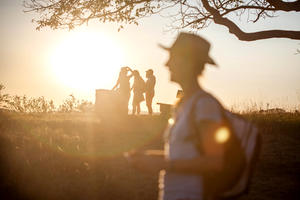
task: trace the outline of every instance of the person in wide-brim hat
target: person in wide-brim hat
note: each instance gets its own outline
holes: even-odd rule
[[[209,56],[210,43],[200,36],[188,33],[180,33],[171,47],[160,46],[169,52],[169,58],[166,65],[170,73],[170,79],[181,86],[183,96],[180,101],[176,106],[173,119],[169,119],[169,127],[165,133],[165,149],[162,151],[147,151],[143,154],[137,154],[135,153],[127,155],[133,166],[140,170],[148,172],[153,171],[160,171],[159,182],[159,200],[195,199],[196,200],[210,199],[212,193],[207,193],[205,186],[203,174],[219,171],[223,165],[224,145],[225,140],[220,142],[216,139],[215,135],[218,129],[222,127],[223,123],[223,117],[219,102],[211,95],[203,90],[198,82],[198,78],[202,73],[206,64],[216,65],[216,62]]]

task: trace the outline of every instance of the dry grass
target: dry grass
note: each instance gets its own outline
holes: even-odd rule
[[[0,130],[1,142],[0,146],[1,166],[1,196],[10,199],[127,199],[133,200],[142,199],[156,199],[157,191],[157,174],[144,174],[137,172],[128,166],[122,156],[122,152],[137,148],[162,148],[162,142],[157,142],[150,144],[163,131],[166,121],[158,116],[152,117],[130,117],[122,121],[100,121],[97,117],[90,114],[34,114],[0,113]],[[257,122],[261,128],[263,139],[263,147],[260,161],[257,168],[249,194],[241,199],[296,199],[298,195],[300,159],[299,155],[300,145],[300,114],[285,113],[283,114],[249,114],[244,116]]]

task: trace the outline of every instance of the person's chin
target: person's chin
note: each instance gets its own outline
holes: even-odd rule
[[[170,81],[174,82],[174,78],[170,72],[169,79]]]
[[[177,78],[171,75],[170,77],[170,81],[173,82],[174,82],[178,83],[177,79],[175,79]]]

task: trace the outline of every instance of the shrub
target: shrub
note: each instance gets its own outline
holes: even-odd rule
[[[0,83],[0,109],[7,109],[8,107],[9,102],[10,98],[11,97],[7,94],[2,94],[2,93],[5,88],[5,87],[4,85]]]

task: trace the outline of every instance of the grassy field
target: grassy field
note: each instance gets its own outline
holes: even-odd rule
[[[126,162],[122,155],[127,150],[148,148],[162,149],[161,135],[167,121],[159,116],[149,117],[145,116],[137,117],[129,117],[122,121],[102,121],[90,114],[32,114],[0,113],[0,155],[1,197],[8,199],[61,199],[126,199],[135,200],[139,199],[152,200],[156,199],[157,193],[157,174],[143,174],[132,169]],[[283,114],[249,114],[244,116],[254,121],[262,128],[263,146],[260,159],[252,183],[249,194],[240,199],[299,199],[300,177],[300,114],[285,113]]]

